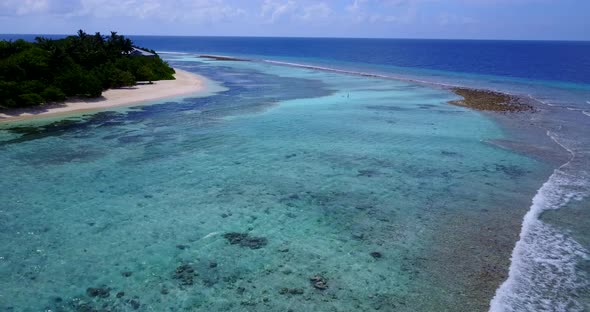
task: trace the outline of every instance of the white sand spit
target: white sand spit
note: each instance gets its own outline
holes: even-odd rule
[[[93,99],[72,99],[62,103],[42,106],[33,108],[9,110],[0,112],[0,122],[23,120],[37,118],[54,117],[60,115],[65,115],[73,113],[96,111],[113,107],[124,106],[128,106],[144,102],[174,97],[184,95],[194,94],[206,91],[204,80],[202,77],[179,69],[175,69],[176,73],[175,76],[176,80],[168,80],[156,81],[151,84],[140,84],[135,86],[115,89],[111,89],[104,91],[102,97]]]

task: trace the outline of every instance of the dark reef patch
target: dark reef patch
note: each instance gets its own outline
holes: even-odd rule
[[[126,136],[122,136],[117,138],[118,142],[124,144],[134,143],[138,143],[143,142],[143,141],[145,137],[144,135],[128,135]]]
[[[328,287],[328,283],[326,278],[321,275],[318,274],[311,277],[310,278],[310,282],[311,282],[313,287],[320,290],[326,290]]]
[[[255,237],[251,236],[247,233],[232,232],[224,234],[224,238],[232,245],[240,245],[238,246],[254,249],[258,249],[263,247],[267,245],[268,240],[264,237]]]
[[[374,251],[375,252],[371,252],[370,254],[373,258],[377,259],[382,258],[383,254],[382,256],[382,253]]]
[[[358,170],[358,172],[357,176],[360,177],[371,177],[379,175],[381,173],[377,170],[373,169],[365,169],[361,170]]]
[[[106,298],[110,296],[110,288],[104,286],[102,287],[92,288],[94,287],[87,288],[86,292],[88,296],[93,297]]]
[[[73,162],[80,163],[85,163],[95,161],[105,156],[106,152],[89,145],[84,144],[77,146],[61,146],[57,145],[49,146],[43,146],[39,147],[33,151],[29,151],[16,153],[14,159],[24,162],[28,164],[38,166],[57,165],[61,165]]]
[[[302,295],[304,294],[304,290],[300,288],[282,288],[279,290],[279,294],[284,295],[290,294],[291,295]]]
[[[494,167],[495,171],[497,171],[501,172],[505,174],[511,178],[517,178],[525,175],[530,172],[520,167],[515,165],[511,165],[495,164]]]
[[[514,112],[533,111],[533,107],[524,100],[523,98],[508,94],[487,90],[482,90],[466,88],[460,88],[452,88],[451,91],[465,99],[459,100],[449,101],[450,104],[467,107],[484,111],[509,112]]]
[[[139,301],[140,300],[134,299],[127,301],[128,305],[134,310],[138,310],[139,309],[141,305]]]
[[[180,284],[184,286],[192,286],[194,283],[194,277],[196,276],[194,268],[189,264],[185,263],[177,267],[174,274],[174,278],[179,281]]]
[[[390,105],[392,106],[386,105],[368,105],[367,108],[371,110],[384,111],[407,111],[411,109],[403,107],[396,106]]]
[[[457,156],[459,156],[459,153],[450,151],[442,150],[441,153],[441,155],[446,156],[452,157]]]
[[[182,244],[178,244],[177,246],[176,244],[176,248],[182,250],[188,249],[190,246]]]
[[[79,312],[98,312],[98,310],[93,308],[90,304],[86,303],[76,303],[78,304],[74,304],[74,311]]]
[[[424,110],[429,109],[436,108],[440,107],[438,105],[430,104],[418,104],[417,106],[421,109],[426,109]]]

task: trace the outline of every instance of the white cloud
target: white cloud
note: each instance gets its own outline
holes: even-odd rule
[[[132,17],[142,19],[154,18],[170,22],[178,21],[195,24],[220,21],[244,15],[245,11],[241,9],[228,5],[223,0],[172,0],[168,1],[160,0],[80,0],[80,8],[68,15],[73,16],[92,16],[100,18],[125,17]]]
[[[49,4],[49,0],[4,0],[2,5],[3,9],[6,9],[10,13],[18,15],[36,14],[40,13],[44,13],[48,11],[50,6]]]
[[[297,4],[291,0],[285,1],[265,0],[262,5],[261,12],[260,16],[265,19],[270,23],[272,23],[279,19],[282,16],[288,13],[294,12],[297,8]]]
[[[302,13],[298,16],[303,20],[309,21],[314,20],[325,19],[331,16],[333,12],[329,5],[324,2],[313,4],[302,8]]]
[[[365,23],[376,24],[410,24],[414,22],[418,19],[419,3],[440,1],[442,0],[354,0],[351,5],[347,6],[346,9],[349,12],[348,19],[353,22],[359,24]]]

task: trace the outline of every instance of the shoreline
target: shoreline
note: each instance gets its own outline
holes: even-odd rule
[[[75,98],[69,99],[65,102],[30,108],[8,109],[0,111],[0,123],[4,123],[34,119],[38,119],[78,113],[97,111],[117,107],[131,106],[136,104],[178,96],[200,93],[206,91],[206,86],[204,81],[204,77],[182,70],[175,68],[176,73],[174,74],[175,80],[166,80],[154,81],[153,84],[140,84],[130,87],[104,90],[100,98]]]

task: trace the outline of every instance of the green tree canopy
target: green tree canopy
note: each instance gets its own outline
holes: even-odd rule
[[[135,85],[137,81],[171,80],[175,71],[154,52],[154,57],[132,56],[131,53],[135,47],[130,39],[112,32],[107,36],[97,33],[90,35],[81,30],[76,35],[57,40],[38,37],[35,42],[27,42],[23,40],[9,41],[0,41],[0,107],[27,107],[55,101],[62,101],[67,97],[75,96],[90,97],[99,97],[105,89]]]

